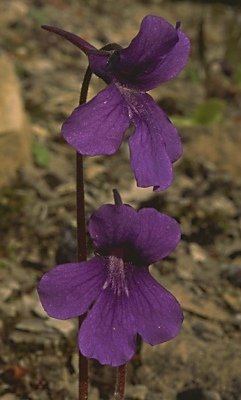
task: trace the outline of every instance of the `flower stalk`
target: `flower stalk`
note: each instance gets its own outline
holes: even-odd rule
[[[77,222],[77,261],[80,262],[85,261],[87,257],[86,238],[85,206],[84,189],[83,157],[80,153],[76,152],[76,204],[77,216],[76,214]],[[79,400],[88,400],[88,360],[79,350]],[[87,99],[88,89],[92,73],[89,67],[88,67],[85,74],[80,94],[79,105],[81,105],[85,103]],[[79,317],[79,328],[85,318],[85,315]]]
[[[124,400],[125,389],[126,377],[126,368],[127,364],[123,364],[118,368],[117,377],[116,387],[114,397],[115,395],[114,400]]]

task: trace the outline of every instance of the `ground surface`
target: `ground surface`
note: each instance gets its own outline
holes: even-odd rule
[[[128,162],[129,156],[126,142],[116,157],[97,157],[85,161],[87,215],[104,202],[111,202],[111,188],[118,187],[125,201],[137,207],[151,206],[168,213],[181,223],[183,235],[182,242],[171,256],[163,262],[152,267],[152,273],[159,281],[176,295],[184,309],[185,319],[180,336],[168,344],[152,347],[143,344],[140,354],[129,364],[127,400],[241,400],[241,295],[241,252],[240,247],[241,215],[240,211],[241,195],[240,167],[241,93],[240,25],[241,11],[224,4],[220,5],[165,1],[119,1],[36,0],[14,1],[2,0],[0,4],[1,45],[4,53],[11,56],[22,86],[22,94],[33,142],[33,162],[21,171],[15,181],[2,189],[0,199],[1,258],[0,271],[0,343],[0,400],[39,400],[56,399],[71,400],[77,398],[77,374],[76,321],[60,321],[49,319],[40,307],[35,289],[38,279],[57,262],[73,261],[75,254],[75,153],[60,139],[59,130],[62,122],[77,103],[80,84],[87,61],[75,48],[56,37],[40,30],[40,25],[46,23],[60,26],[80,34],[97,46],[114,41],[126,46],[137,30],[140,21],[145,14],[162,15],[173,23],[181,19],[183,28],[192,39],[193,51],[189,65],[179,78],[155,90],[152,94],[179,127],[184,143],[184,157],[176,165],[173,186],[162,194],[153,194],[152,189],[137,189]],[[91,362],[91,400],[109,400],[113,391],[115,371]],[[90,91],[90,97],[103,85],[95,78]]]

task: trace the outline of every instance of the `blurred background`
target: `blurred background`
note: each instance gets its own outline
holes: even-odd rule
[[[40,306],[35,290],[38,279],[55,264],[75,260],[75,153],[60,137],[60,126],[78,102],[79,92],[87,61],[78,49],[53,34],[41,30],[41,24],[51,24],[79,34],[98,48],[111,41],[126,46],[137,32],[143,16],[150,14],[162,16],[172,23],[181,20],[183,29],[192,40],[192,53],[189,64],[178,78],[153,90],[151,94],[178,127],[184,143],[184,156],[175,166],[175,178],[172,186],[165,193],[153,194],[152,189],[137,189],[129,164],[128,147],[126,141],[116,156],[85,159],[86,201],[87,216],[105,202],[111,202],[111,188],[118,187],[125,201],[136,207],[151,206],[168,213],[182,223],[182,242],[169,258],[151,268],[154,277],[175,294],[183,306],[185,319],[181,334],[172,342],[154,347],[144,344],[129,366],[126,400],[241,400],[241,295],[241,249],[240,242],[241,220],[240,208],[241,124],[241,0],[226,1],[110,0],[0,0],[0,219],[0,314],[0,400],[71,400],[77,398],[77,372],[78,360],[76,342],[77,321],[60,321],[48,318]],[[113,394],[115,370],[107,367],[103,368],[93,361],[90,368],[91,385],[90,400],[109,400]],[[93,78],[89,94],[90,98],[104,86],[100,80]]]

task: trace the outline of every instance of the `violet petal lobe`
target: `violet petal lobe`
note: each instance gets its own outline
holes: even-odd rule
[[[111,288],[107,287],[101,294],[91,310],[89,312],[80,329],[79,338],[79,346],[80,350],[86,357],[96,359],[103,365],[110,365],[114,367],[124,364],[132,357],[135,351],[135,337],[136,337],[133,326],[133,316],[130,310],[129,298],[124,294],[119,296],[114,294]]]
[[[125,131],[129,125],[129,119],[127,106],[125,101],[119,91],[113,83],[100,92],[91,100],[88,103],[78,106],[64,123],[62,127],[62,133],[66,141],[80,153],[88,156],[111,154],[115,153],[118,149],[121,143]]]
[[[44,274],[38,285],[38,293],[44,309],[50,317],[60,319],[69,319],[84,314],[99,295],[100,292],[106,278],[106,270],[101,258],[95,256],[92,260],[85,262],[69,264],[64,264],[56,267]]]
[[[182,145],[180,136],[175,126],[171,122],[165,113],[156,103],[151,96],[145,93],[140,93],[136,94],[133,94],[130,99],[127,95],[126,99],[132,109],[133,115],[133,121],[135,124],[135,119],[139,118],[146,122],[149,130],[149,134],[157,135],[160,134],[165,144],[166,151],[169,158],[172,163],[180,158],[182,154]]]
[[[176,77],[183,69],[187,63],[189,55],[191,50],[191,46],[189,38],[178,28],[177,32],[179,40],[170,52],[167,53],[160,61],[150,75],[142,76],[141,82],[139,88],[146,91],[150,90],[167,81]]]
[[[143,19],[139,33],[137,35],[126,49],[121,50],[119,54],[119,62],[113,66],[118,80],[122,83],[139,90],[148,91],[156,87],[161,83],[173,78],[178,75],[187,63],[191,47],[188,37],[178,28],[174,27],[161,17],[153,16],[148,16]]]
[[[142,82],[144,78],[146,86],[151,85],[151,82],[147,83],[146,81],[151,81],[152,74],[155,70],[157,66],[166,54],[174,47],[178,40],[178,36],[175,28],[163,18],[149,15],[144,18],[141,24],[140,29],[137,35],[132,41],[128,47],[120,51],[119,55],[120,55],[118,64],[114,65],[116,71],[119,76],[120,81],[124,79],[123,83],[128,83],[139,89],[144,89]]]
[[[131,111],[131,119],[136,127],[134,134],[130,137],[129,141],[131,160],[131,166],[134,171],[138,186],[144,187],[155,186],[157,190],[163,190],[170,186],[172,179],[172,162],[178,159],[182,153],[182,147],[180,137],[174,125],[169,120],[164,112],[157,106],[152,97],[144,93],[136,93],[131,95],[124,94]]]
[[[146,187],[153,186],[159,190],[163,190],[169,187],[172,182],[172,165],[166,151],[162,137],[159,135],[150,135],[147,126],[143,121],[139,120],[136,125],[136,130],[129,140],[131,164],[132,169],[134,172],[138,187]]]
[[[136,331],[140,334],[144,341],[152,345],[158,344],[172,339],[179,333],[183,319],[183,314],[180,305],[174,296],[168,291],[156,282],[154,278],[150,274],[147,268],[140,268],[135,270],[135,272],[132,277],[130,291],[131,295],[129,300],[131,305],[131,313],[134,315]]]
[[[139,223],[139,233],[134,242],[135,247],[142,260],[144,265],[148,265],[164,258],[176,247],[180,240],[181,234],[179,225],[176,220],[151,208],[143,208],[137,212]]]
[[[139,232],[139,226],[138,213],[131,207],[127,205],[121,205],[117,206],[108,204],[110,205],[104,205],[94,212],[90,219],[88,229],[91,237],[96,247],[100,249],[101,248],[112,246],[113,247],[124,243],[133,242],[137,236]]]

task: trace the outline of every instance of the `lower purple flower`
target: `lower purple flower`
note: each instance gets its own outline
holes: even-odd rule
[[[158,344],[174,338],[179,332],[183,319],[182,311],[178,302],[172,294],[156,282],[149,272],[148,265],[166,257],[176,246],[180,239],[180,229],[178,223],[172,218],[153,209],[142,209],[138,212],[128,205],[104,205],[92,215],[89,225],[89,232],[96,249],[95,255],[90,261],[60,265],[44,275],[40,281],[38,291],[43,307],[49,316],[59,319],[68,319],[87,313],[87,317],[82,324],[79,334],[79,349],[86,357],[96,359],[102,364],[117,366],[124,364],[134,355],[137,334],[141,335],[144,341],[152,345]]]

